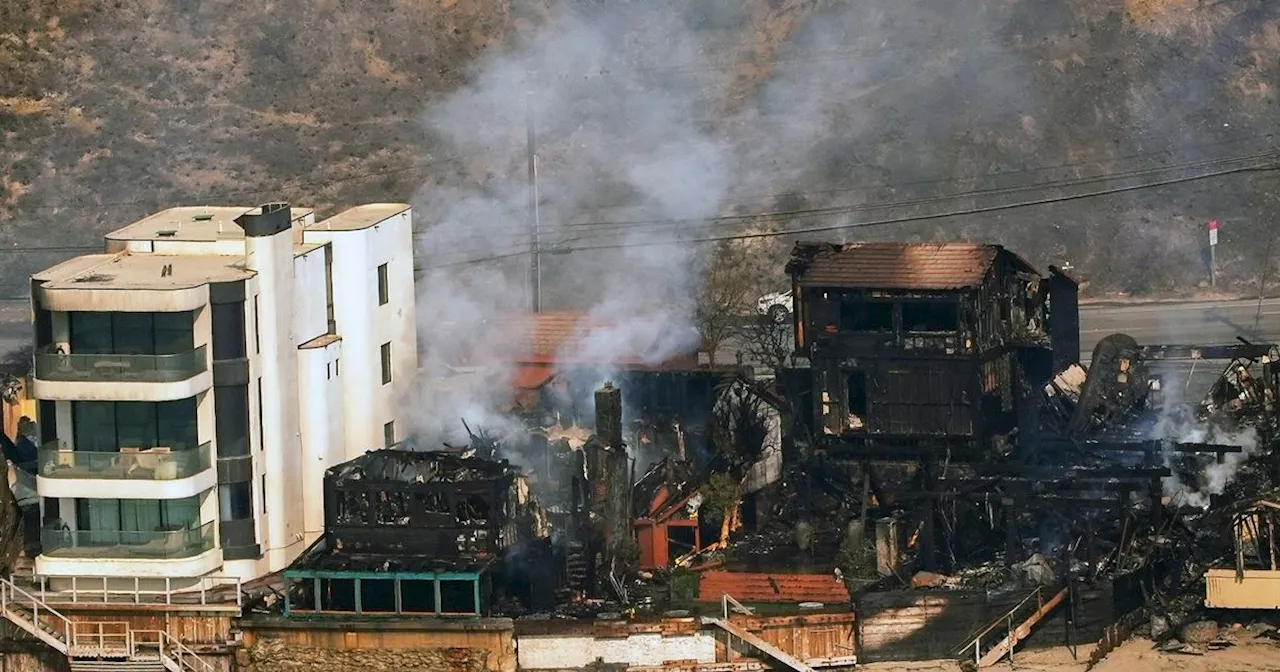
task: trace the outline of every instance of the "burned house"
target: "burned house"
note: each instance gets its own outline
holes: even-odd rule
[[[795,305],[795,343],[798,355],[807,359],[810,368],[789,372],[802,406],[814,409],[809,430],[819,445],[856,457],[893,456],[924,447],[951,449],[953,457],[975,459],[994,451],[1006,452],[1019,419],[1019,376],[1041,381],[1079,356],[1076,283],[1056,271],[1044,278],[1024,260],[1000,246],[965,243],[853,243],[841,245],[801,243],[795,247],[787,268],[792,280]]]
[[[517,548],[536,547],[546,528],[522,475],[505,461],[465,458],[453,453],[381,449],[327,470],[324,483],[325,533],[286,570],[287,613],[295,615],[336,613],[381,614],[478,615],[487,613],[495,595],[495,574],[510,582],[519,571],[503,561]],[[535,579],[521,576],[516,580],[527,585]],[[544,578],[554,585],[555,575]]]

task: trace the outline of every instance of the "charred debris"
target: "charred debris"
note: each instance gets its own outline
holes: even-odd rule
[[[972,589],[1015,592],[1041,586],[1055,590],[1120,578],[1145,602],[1172,614],[1177,592],[1203,596],[1193,585],[1211,565],[1232,562],[1232,499],[1251,499],[1277,485],[1272,450],[1276,436],[1277,350],[1271,345],[1160,346],[1116,334],[1098,341],[1088,362],[1081,362],[1077,284],[1054,267],[1044,276],[1016,255],[994,244],[798,244],[788,265],[794,297],[795,365],[758,380],[747,371],[697,368],[621,372],[591,394],[592,409],[554,406],[557,394],[536,395],[535,408],[512,409],[526,420],[526,429],[500,436],[469,426],[470,444],[432,453],[412,444],[375,452],[330,470],[326,480],[326,534],[293,568],[304,571],[349,565],[376,571],[467,571],[481,577],[474,612],[573,616],[687,609],[750,588],[754,577],[807,575],[845,588],[828,599],[847,604],[868,591]],[[1207,390],[1196,390],[1176,361],[1222,371]],[[787,601],[772,577],[775,601]]]

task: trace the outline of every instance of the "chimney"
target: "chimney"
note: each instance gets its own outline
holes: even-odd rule
[[[603,386],[595,392],[596,435],[602,444],[611,448],[619,448],[623,446],[622,433],[622,418],[621,395],[620,390],[607,381]]]

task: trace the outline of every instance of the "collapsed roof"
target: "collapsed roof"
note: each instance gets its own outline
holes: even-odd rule
[[[495,461],[472,457],[463,457],[455,453],[440,451],[417,451],[390,449],[379,449],[329,469],[327,475],[339,485],[347,481],[384,481],[410,483],[499,481],[518,475],[518,470],[504,461]]]

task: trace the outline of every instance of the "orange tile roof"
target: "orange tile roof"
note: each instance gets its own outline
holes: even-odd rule
[[[827,604],[847,603],[850,597],[846,586],[832,574],[777,574],[722,571],[707,571],[702,574],[699,584],[699,601],[719,601],[722,595],[727,594],[742,602],[783,603],[821,602]]]
[[[632,352],[613,353],[607,360],[589,352],[588,337],[593,330],[611,328],[609,320],[589,319],[588,314],[573,312],[547,312],[534,315],[518,314],[492,317],[485,322],[495,332],[497,338],[506,340],[513,361],[521,363],[604,364],[640,366],[658,366],[664,363],[654,361],[655,350],[660,343],[636,344]],[[696,357],[695,348],[668,359],[675,360],[683,355]]]
[[[923,243],[860,242],[844,244],[797,244],[787,268],[802,285],[881,289],[906,289],[949,290],[975,287],[981,284],[988,271],[1001,253],[1007,254],[1027,270],[1032,270],[1027,263],[996,245],[968,243]]]

